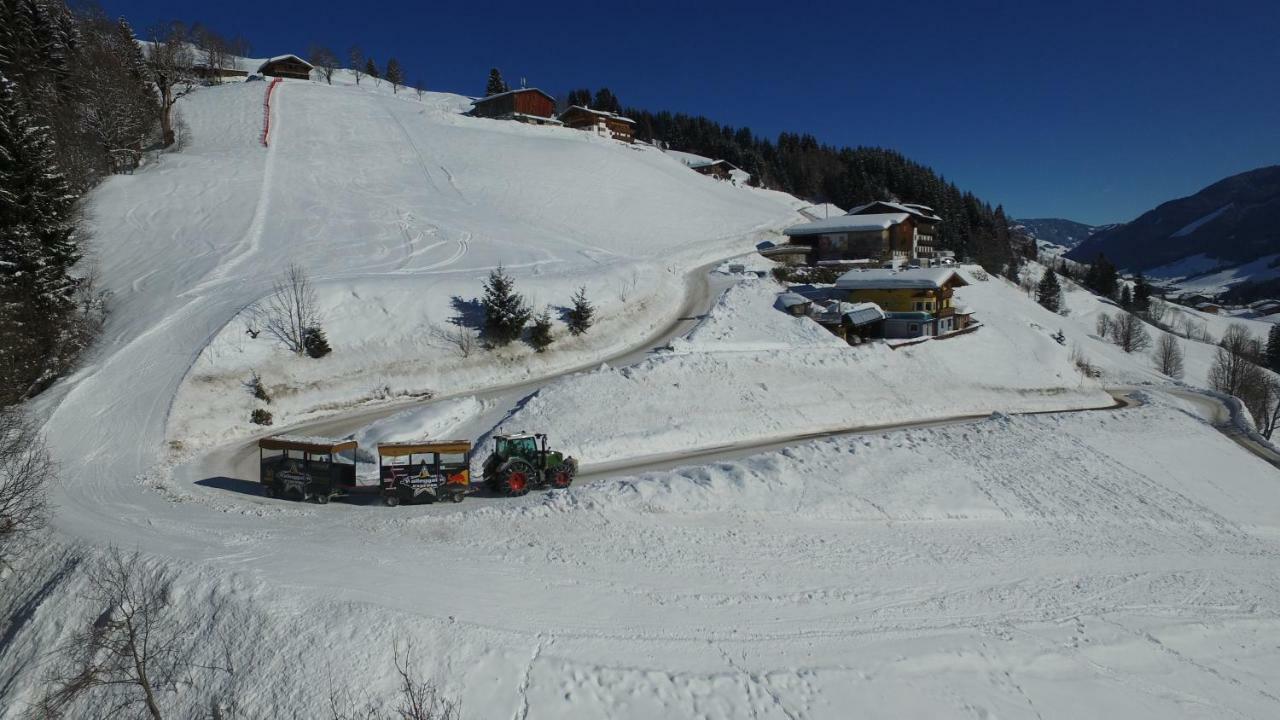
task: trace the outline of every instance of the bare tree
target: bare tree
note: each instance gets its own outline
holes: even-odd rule
[[[172,119],[172,110],[175,103],[194,89],[196,82],[193,53],[185,25],[175,22],[168,26],[153,29],[151,33],[152,42],[148,59],[148,66],[160,95],[160,120],[163,146],[168,147],[174,143],[174,131]]]
[[[335,53],[330,48],[323,46],[316,45],[311,48],[309,54],[311,63],[317,68],[327,84],[332,84],[332,77],[339,64],[339,61]]]
[[[1103,339],[1109,339],[1112,329],[1113,322],[1111,316],[1103,312],[1099,312],[1096,321],[1096,332],[1099,337]]]
[[[351,46],[348,51],[348,57],[351,71],[354,75],[357,85],[359,85],[360,81],[364,74],[363,71],[365,60],[363,50],[358,46]]]
[[[356,700],[348,690],[335,687],[332,680],[329,696],[330,720],[379,720],[383,718],[392,718],[396,720],[458,720],[461,716],[459,703],[443,697],[436,686],[423,678],[416,672],[412,644],[406,643],[403,650],[397,642],[393,647],[394,661],[398,683],[394,707],[389,714],[383,711],[387,703],[366,696],[363,700]]]
[[[45,526],[48,515],[46,489],[56,476],[56,467],[33,424],[14,407],[0,409],[0,566],[7,566],[21,550],[22,541]]]
[[[479,341],[475,332],[458,321],[454,320],[443,326],[432,326],[430,330],[430,338],[439,345],[452,351],[462,358],[468,358],[479,349]]]
[[[297,264],[292,264],[274,282],[272,293],[256,306],[255,310],[260,320],[262,329],[269,335],[282,343],[293,353],[304,354],[307,331],[320,325],[320,317],[316,295],[305,270]]]
[[[1141,352],[1150,347],[1151,339],[1141,320],[1131,313],[1123,312],[1113,322],[1111,333],[1113,343],[1121,347],[1126,353]]]
[[[219,85],[222,81],[222,71],[228,64],[230,42],[210,28],[202,24],[197,24],[191,28],[189,35],[193,44],[200,54],[199,62],[203,64],[206,70],[208,81]]]
[[[192,622],[182,620],[172,607],[172,573],[162,567],[145,563],[138,552],[126,554],[113,546],[99,563],[89,571],[86,599],[102,613],[87,626],[73,633],[71,639],[56,651],[58,662],[50,673],[50,687],[34,707],[36,717],[63,718],[78,701],[93,708],[99,717],[115,717],[131,714],[162,720],[161,698],[164,693],[176,690],[184,678],[193,645],[198,639]]]
[[[1154,351],[1154,360],[1156,368],[1163,374],[1174,379],[1182,379],[1184,371],[1183,354],[1176,336],[1166,333],[1161,333]]]
[[[1269,441],[1280,424],[1280,383],[1271,375],[1261,368],[1257,368],[1255,381],[1251,392],[1247,392],[1244,401],[1254,419],[1259,433]]]
[[[618,283],[615,287],[615,295],[620,302],[626,303],[633,294],[638,285],[639,279],[639,274],[638,270],[633,270],[628,277]]]

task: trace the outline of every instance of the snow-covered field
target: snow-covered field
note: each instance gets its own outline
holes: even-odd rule
[[[1050,314],[1002,279],[976,280],[957,294],[984,325],[975,333],[908,347],[843,346],[811,322],[773,310],[774,282],[742,276],[671,350],[623,368],[593,366],[641,342],[681,310],[690,269],[748,250],[777,227],[797,221],[801,201],[703,178],[666,155],[572,131],[463,118],[456,95],[394,96],[382,89],[289,82],[277,89],[271,148],[258,145],[262,84],[205,89],[183,100],[193,145],[97,190],[92,211],[99,263],[117,306],[95,360],[39,400],[50,442],[64,468],[53,535],[0,590],[6,617],[0,663],[0,717],[18,717],[38,690],[49,649],[104,611],[84,600],[85,568],[108,543],[143,550],[149,563],[177,572],[173,606],[201,636],[182,691],[161,697],[173,717],[196,717],[233,701],[244,717],[326,717],[331,686],[387,697],[394,691],[393,646],[411,640],[420,671],[477,718],[1272,717],[1280,711],[1280,484],[1275,469],[1241,449],[1198,417],[1199,407],[1167,396],[1149,360],[1091,337],[1097,312],[1114,311],[1083,291],[1067,292],[1068,317]],[[496,426],[544,431],[588,465],[845,428],[983,414],[948,426],[872,431],[659,472],[602,478],[561,491],[443,506],[313,505],[261,498],[252,477],[223,476],[249,454],[248,395],[241,384],[254,369],[265,379],[281,427],[359,403],[426,392],[449,398],[416,407],[365,406],[359,443],[433,435],[477,437]],[[464,362],[430,341],[430,328],[479,292],[480,279],[501,262],[537,304],[563,304],[584,283],[601,308],[600,326],[542,357],[520,347]],[[295,358],[243,333],[240,313],[291,260],[306,265],[316,280],[334,353],[321,361]],[[1106,406],[1117,384],[1142,385],[1135,408],[1043,415],[1013,413]],[[586,366],[505,405],[491,388]],[[1187,342],[1187,383],[1202,385],[1213,347]],[[1084,377],[1072,363],[1073,346],[1104,370],[1100,382]]]
[[[851,348],[811,320],[787,315],[771,307],[782,287],[771,280],[748,280],[729,290],[702,324],[669,352],[632,367],[603,369],[562,379],[531,398],[498,428],[502,431],[551,427],[563,446],[589,465],[733,443],[760,441],[810,432],[952,417],[996,411],[1025,412],[1108,406],[1114,401],[1095,380],[1083,376],[1071,363],[1068,348],[1052,339],[1058,317],[1032,306],[1029,313],[1008,313],[1011,304],[1029,304],[1013,286],[999,280],[977,281],[957,291],[958,302],[974,309],[984,326],[969,334],[895,349],[880,343]],[[612,419],[607,425],[597,422],[600,413]]]

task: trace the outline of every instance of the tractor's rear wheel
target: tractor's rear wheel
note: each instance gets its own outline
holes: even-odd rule
[[[527,463],[514,463],[503,470],[499,476],[498,481],[499,491],[508,496],[520,496],[528,493],[530,484],[534,480],[532,468]]]
[[[572,484],[574,477],[574,472],[568,465],[559,465],[549,470],[547,474],[552,487],[558,489],[563,489],[567,488]]]

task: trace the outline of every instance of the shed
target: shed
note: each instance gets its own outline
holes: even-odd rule
[[[474,100],[470,114],[477,117],[514,120],[534,124],[562,124],[555,117],[555,101],[552,96],[536,88],[520,88]]]
[[[1195,305],[1196,310],[1209,314],[1217,314],[1221,311],[1221,306],[1212,302],[1201,302]]]
[[[780,294],[775,302],[775,307],[793,316],[807,316],[812,306],[812,301],[808,298],[793,292],[785,292]]]
[[[309,80],[313,69],[312,65],[296,55],[288,54],[271,58],[263,62],[256,72],[265,76]]]

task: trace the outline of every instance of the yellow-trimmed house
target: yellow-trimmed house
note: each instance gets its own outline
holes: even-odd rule
[[[968,325],[971,315],[967,310],[956,308],[953,301],[954,289],[969,285],[955,270],[942,268],[926,268],[898,271],[884,269],[851,271],[841,276],[836,283],[837,290],[845,292],[850,303],[874,303],[885,312],[884,338],[908,338],[937,335],[963,329]]]

